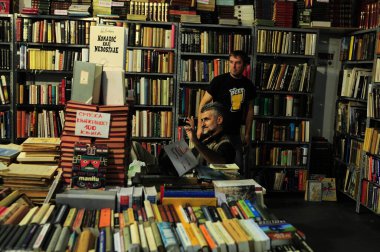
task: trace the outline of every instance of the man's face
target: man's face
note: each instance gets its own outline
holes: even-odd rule
[[[233,77],[241,77],[242,74],[244,70],[244,64],[242,59],[239,55],[238,57],[230,56],[229,61],[230,73],[232,76]]]
[[[202,125],[202,133],[206,135],[212,135],[220,126],[222,120],[220,116],[216,116],[215,112],[211,110],[201,113],[200,117]]]

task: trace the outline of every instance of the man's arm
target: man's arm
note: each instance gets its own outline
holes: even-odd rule
[[[206,91],[200,102],[198,110],[198,117],[201,113],[201,110],[204,105],[212,101],[213,99],[213,97]],[[197,136],[198,140],[200,138],[202,133],[201,120],[198,119],[197,128]]]
[[[191,116],[191,118],[187,118],[186,122],[187,122],[188,126],[185,126],[186,133],[189,139],[194,145],[194,146],[202,157],[209,163],[224,163],[226,162],[226,158],[222,155],[210,149],[204,144],[202,143],[196,135],[196,133],[194,129],[194,120]]]
[[[251,137],[251,133],[253,120],[254,112],[254,108],[253,104],[254,102],[255,101],[251,100],[248,105],[248,110],[247,112],[245,126],[246,124],[245,131],[244,142],[245,140],[244,145],[248,145],[250,143]]]

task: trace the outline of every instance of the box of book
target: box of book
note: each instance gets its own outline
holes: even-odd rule
[[[108,156],[108,149],[107,145],[102,144],[98,144],[94,145],[83,143],[76,143],[74,147],[74,154],[72,164],[72,187],[77,188],[84,188],[93,189],[104,188],[106,181],[107,162]]]

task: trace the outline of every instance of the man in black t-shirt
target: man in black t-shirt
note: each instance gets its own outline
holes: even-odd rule
[[[236,151],[236,157],[235,161],[240,168],[243,168],[243,161],[242,146],[250,143],[252,123],[253,119],[253,101],[255,94],[255,88],[251,80],[242,75],[248,60],[248,58],[245,52],[241,51],[233,51],[229,57],[229,73],[219,75],[212,80],[207,90],[200,103],[199,107],[200,109],[206,104],[212,101],[222,103],[227,112],[225,118],[224,130],[230,137]],[[242,124],[245,124],[244,142],[241,141],[240,130]],[[198,120],[197,136],[200,137],[202,128],[201,127],[201,121]],[[200,110],[198,114],[200,116]]]

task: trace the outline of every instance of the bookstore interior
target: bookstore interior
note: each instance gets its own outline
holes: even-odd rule
[[[329,200],[332,205],[342,198],[353,202],[352,212],[359,214],[363,210],[376,217],[380,212],[380,0],[67,0],[0,0],[0,251],[195,251],[239,252],[258,251],[313,251],[306,238],[308,234],[280,216],[276,216],[266,204],[266,198],[275,195],[298,197],[307,204]]]

